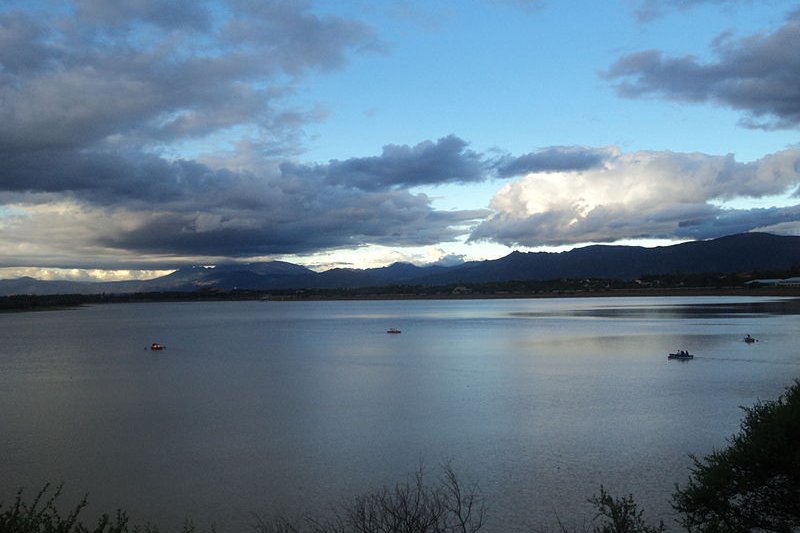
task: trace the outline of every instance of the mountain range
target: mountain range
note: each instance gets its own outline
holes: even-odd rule
[[[393,285],[439,285],[515,281],[534,281],[594,278],[633,280],[646,275],[720,273],[734,273],[784,270],[800,265],[800,237],[775,235],[764,233],[746,233],[708,240],[651,248],[633,246],[593,245],[558,253],[544,252],[514,252],[499,259],[467,262],[454,266],[417,266],[406,263],[395,263],[386,267],[367,269],[333,269],[319,273],[302,266],[280,261],[240,264],[223,264],[212,267],[195,266],[180,269],[168,275],[150,280],[106,282],[46,281],[26,277],[0,281],[0,295],[39,294],[82,294],[193,291],[205,289],[230,290],[277,290],[282,289],[357,288]]]

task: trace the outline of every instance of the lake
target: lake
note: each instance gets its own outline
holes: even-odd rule
[[[202,529],[216,523],[218,532],[246,531],[254,516],[317,514],[345,498],[403,480],[423,462],[434,477],[439,463],[449,460],[463,482],[478,482],[489,508],[485,531],[522,531],[551,528],[557,519],[580,526],[594,515],[586,500],[603,485],[616,495],[634,494],[648,517],[670,519],[669,497],[675,485],[688,479],[689,453],[703,455],[726,444],[726,439],[738,429],[743,407],[762,399],[775,399],[800,373],[798,301],[741,297],[498,299],[494,300],[148,303],[87,306],[79,309],[0,315],[0,501],[8,505],[20,487],[34,494],[45,482],[64,483],[64,502],[75,503],[87,492],[91,506],[85,516],[125,508],[135,523],[154,522],[164,530],[177,529],[188,516]],[[697,355],[693,361],[667,361],[666,353],[684,348]],[[154,341],[167,346],[161,353],[145,349]],[[752,345],[741,341],[748,333],[760,340]],[[385,334],[391,326],[403,330],[398,336]]]

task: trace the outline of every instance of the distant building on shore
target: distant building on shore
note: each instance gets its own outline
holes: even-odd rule
[[[800,287],[800,277],[790,277],[792,278],[778,279],[760,279],[752,280],[746,283],[748,285],[783,286],[781,287]]]

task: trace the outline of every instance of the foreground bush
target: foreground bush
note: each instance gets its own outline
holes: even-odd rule
[[[23,491],[19,490],[13,505],[7,508],[0,504],[0,533],[122,533],[127,531],[127,517],[120,511],[113,521],[108,515],[104,515],[100,518],[96,527],[88,528],[78,521],[78,516],[87,504],[86,497],[81,501],[65,516],[61,515],[54,504],[61,494],[61,487],[57,488],[52,494],[48,494],[50,486],[46,485],[33,499],[31,503],[27,503],[23,498]]]
[[[639,509],[632,495],[620,498],[614,497],[605,491],[601,484],[599,495],[595,495],[589,500],[596,508],[595,522],[599,522],[593,529],[593,533],[665,533],[665,526],[662,520],[655,526],[648,523],[643,517],[644,511]]]
[[[483,527],[485,512],[484,501],[476,484],[465,488],[448,463],[441,467],[441,475],[430,484],[426,480],[424,468],[420,467],[406,482],[355,497],[352,501],[343,502],[332,510],[332,517],[325,519],[308,517],[298,524],[281,517],[270,522],[259,519],[255,527],[257,533],[299,533],[305,531],[313,533],[475,533]]]
[[[122,511],[117,511],[113,518],[107,514],[100,515],[94,526],[87,526],[78,519],[87,504],[86,496],[65,515],[61,514],[55,504],[61,494],[61,485],[51,492],[49,485],[45,485],[29,503],[24,500],[23,490],[19,490],[12,506],[6,507],[0,502],[0,533],[159,533],[159,529],[149,524],[142,526],[130,526],[127,514]],[[196,528],[188,521],[182,529],[182,533],[194,533]]]
[[[746,410],[740,433],[732,437],[728,447],[720,451],[715,451],[701,460],[694,458],[694,466],[690,480],[686,487],[678,489],[673,498],[674,507],[683,517],[681,521],[686,530],[700,532],[742,532],[757,530],[788,532],[800,530],[800,381],[795,381],[777,401],[760,402]]]
[[[419,468],[406,482],[364,494],[333,508],[328,518],[307,517],[297,524],[282,518],[266,521],[257,517],[253,529],[258,533],[297,533],[304,531],[315,533],[343,533],[347,532],[382,533],[477,533],[483,526],[486,508],[477,485],[465,486],[449,465],[441,466],[441,475],[429,483],[423,468]],[[79,518],[87,503],[85,497],[64,516],[55,505],[61,494],[61,486],[51,492],[47,484],[29,503],[20,489],[12,506],[5,507],[0,502],[0,533],[159,533],[159,528],[149,524],[142,526],[130,525],[126,512],[118,511],[113,518],[107,514],[101,515],[94,526],[86,526]],[[191,522],[186,522],[181,533],[194,533],[195,529]]]

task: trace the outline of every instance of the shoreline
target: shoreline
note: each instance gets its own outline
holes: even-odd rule
[[[647,297],[697,297],[720,296],[790,298],[800,300],[800,287],[770,287],[748,288],[730,287],[724,288],[702,287],[695,288],[678,287],[674,288],[627,288],[596,290],[541,290],[533,291],[489,290],[483,291],[475,290],[465,293],[442,292],[406,293],[359,292],[350,294],[345,289],[335,290],[326,293],[326,289],[289,291],[242,291],[153,293],[82,295],[21,295],[0,297],[0,313],[10,313],[76,309],[86,305],[169,302],[248,301],[276,302],[281,301],[384,301],[526,299],[584,298]]]
[[[317,294],[307,295],[275,295],[266,301],[313,301],[336,300],[465,300],[575,298],[646,297],[666,297],[673,296],[677,297],[694,296],[743,296],[800,298],[800,288],[796,287],[788,288],[741,289],[731,288],[720,289],[710,288],[642,289],[625,289],[598,291],[544,291],[531,293],[527,292],[504,292],[461,294],[399,294],[321,295]],[[229,300],[243,300],[259,298],[229,298]]]

